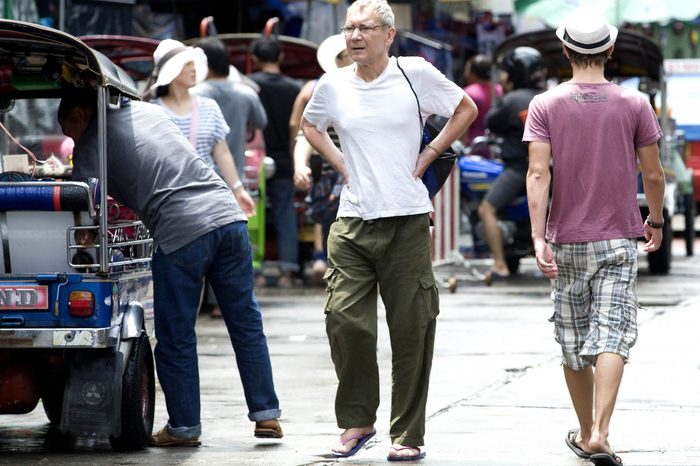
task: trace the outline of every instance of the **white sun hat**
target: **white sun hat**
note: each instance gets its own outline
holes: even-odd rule
[[[152,90],[160,86],[164,86],[170,84],[180,73],[185,65],[190,62],[194,62],[197,84],[205,80],[208,73],[208,65],[206,56],[203,50],[198,47],[189,47],[176,40],[170,39],[166,39],[160,42],[153,55],[154,61],[154,75],[155,82],[151,88]]]
[[[605,51],[613,45],[617,37],[618,29],[608,23],[607,19],[602,14],[589,8],[584,8],[573,11],[556,30],[557,37],[563,42],[565,46],[577,52],[584,54],[595,54]]]
[[[332,71],[337,68],[335,59],[342,51],[346,49],[346,44],[344,34],[337,34],[328,37],[320,44],[317,50],[317,60],[322,69],[326,72]]]

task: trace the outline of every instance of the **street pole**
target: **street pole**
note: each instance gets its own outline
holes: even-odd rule
[[[59,30],[66,32],[65,17],[65,0],[59,0]]]

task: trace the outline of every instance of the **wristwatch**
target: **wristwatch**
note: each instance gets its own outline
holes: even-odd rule
[[[653,222],[650,217],[651,216],[647,216],[647,217],[645,220],[645,224],[654,229],[659,229],[663,228],[664,224],[664,222],[658,223]]]

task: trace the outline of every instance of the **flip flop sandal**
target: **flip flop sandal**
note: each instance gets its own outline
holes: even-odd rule
[[[342,445],[344,445],[353,440],[356,440],[356,444],[352,449],[346,452],[342,452],[334,450],[332,450],[332,454],[336,457],[340,458],[343,457],[349,457],[355,455],[366,443],[369,440],[376,434],[376,430],[366,434],[357,434],[351,435],[343,439],[342,434],[339,438]]]
[[[401,456],[397,455],[392,455],[391,453],[387,456],[387,460],[392,462],[401,461],[413,461],[422,459],[426,456],[426,452],[422,451],[419,447],[409,446],[391,446],[390,451],[398,452],[406,450],[416,450],[419,452],[414,455]]]
[[[614,453],[611,454],[607,453],[597,453],[590,455],[589,459],[593,462],[595,466],[623,466],[621,458]]]
[[[584,459],[590,459],[591,455],[587,453],[576,443],[576,439],[579,433],[579,429],[573,429],[568,432],[565,441],[567,445],[574,453],[577,457]]]

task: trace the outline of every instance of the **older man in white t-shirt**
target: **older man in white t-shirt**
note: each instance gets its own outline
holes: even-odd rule
[[[331,227],[328,243],[328,297],[325,305],[327,333],[339,383],[336,399],[337,425],[344,430],[332,452],[337,457],[353,456],[373,435],[379,399],[379,382],[376,354],[377,330],[377,288],[385,305],[393,353],[390,461],[424,458],[425,411],[438,307],[438,293],[432,272],[429,216],[433,208],[421,177],[432,161],[467,129],[478,113],[474,103],[463,91],[422,58],[389,58],[388,50],[396,34],[393,12],[385,0],[357,0],[348,10],[343,31],[354,64],[326,74],[319,81],[302,119],[302,129],[309,143],[345,177],[346,183],[341,194],[337,220]],[[421,120],[434,113],[449,119],[442,132],[421,152],[420,145],[421,127],[417,98],[420,103]],[[338,134],[341,148],[337,149],[325,132],[331,125]]]

